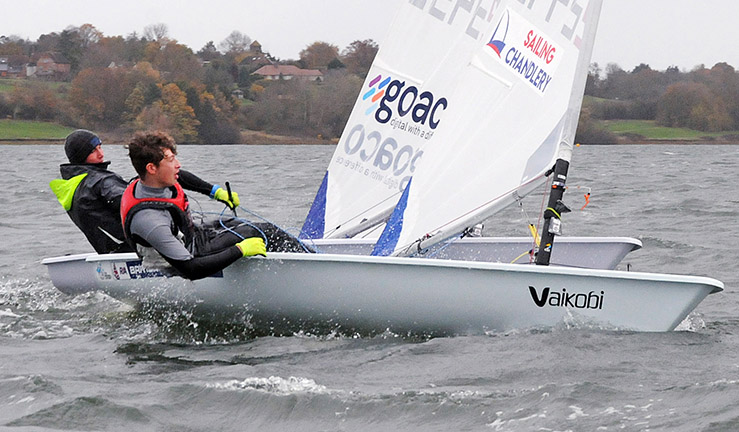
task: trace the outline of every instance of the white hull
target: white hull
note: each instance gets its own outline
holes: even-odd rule
[[[642,243],[637,239],[624,237],[557,237],[556,253],[552,255],[551,263],[558,266],[579,267],[598,269],[615,269],[627,254],[642,247]],[[530,258],[528,252],[534,246],[531,237],[468,237],[455,240],[448,244],[437,244],[422,255],[423,258],[508,263],[529,263]],[[309,240],[319,252],[333,254],[370,255],[374,247],[376,239],[325,239]]]
[[[722,282],[705,277],[665,275],[561,267],[349,255],[271,253],[268,258],[244,259],[225,269],[222,276],[193,281],[142,273],[136,254],[78,255],[44,259],[55,287],[68,294],[99,289],[120,300],[175,305],[210,319],[229,322],[236,317],[248,317],[253,328],[280,333],[309,329],[368,334],[389,330],[398,333],[410,332],[431,335],[465,334],[542,326],[555,326],[570,319],[604,328],[643,331],[671,331],[709,294],[723,290]]]

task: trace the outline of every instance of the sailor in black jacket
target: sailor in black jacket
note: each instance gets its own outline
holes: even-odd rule
[[[129,245],[125,242],[120,220],[120,201],[128,182],[114,172],[108,170],[109,162],[104,161],[104,155],[99,137],[88,130],[76,130],[67,137],[65,143],[65,150],[69,163],[60,165],[60,172],[63,180],[54,180],[49,184],[62,205],[74,223],[84,234],[97,253],[124,252],[133,251]]]

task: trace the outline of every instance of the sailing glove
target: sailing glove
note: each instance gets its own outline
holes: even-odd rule
[[[251,237],[245,239],[235,245],[241,250],[244,257],[259,255],[266,257],[266,246],[263,238],[259,237]]]
[[[237,193],[232,191],[231,196],[231,200],[229,200],[229,195],[227,191],[221,187],[216,184],[213,188],[214,190],[211,195],[211,198],[222,202],[227,205],[230,209],[234,209],[240,205],[240,201]]]

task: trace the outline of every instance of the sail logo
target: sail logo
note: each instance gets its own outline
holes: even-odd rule
[[[445,97],[437,98],[431,91],[422,91],[415,86],[388,76],[378,75],[369,82],[369,89],[362,96],[363,100],[370,100],[372,105],[365,111],[365,116],[373,113],[376,121],[382,124],[386,124],[397,114],[402,122],[408,114],[414,123],[427,126],[432,130],[437,128],[441,120],[440,115],[448,108],[448,101]]]
[[[365,115],[369,115],[375,112],[379,106],[380,102],[379,102],[385,95],[387,85],[392,81],[392,77],[385,77],[384,80],[382,75],[379,75],[369,82],[369,90],[362,95],[363,101],[370,100],[372,104],[365,112]]]
[[[490,48],[492,56],[502,62],[519,78],[524,81],[539,95],[545,95],[550,86],[555,79],[563,52],[560,46],[549,36],[521,16],[507,8],[499,20],[486,46]]]
[[[510,23],[510,14],[508,10],[506,10],[504,15],[501,17],[487,46],[491,48],[496,53],[499,58],[501,57],[501,53],[504,49],[506,45],[505,41],[508,32],[508,28]],[[501,24],[503,26],[501,29]]]
[[[534,302],[538,307],[542,308],[546,306],[579,309],[595,309],[602,310],[604,299],[604,291],[597,293],[594,291],[590,291],[586,294],[580,293],[569,292],[564,288],[559,292],[551,290],[550,287],[545,287],[539,295],[535,287],[529,285],[529,292]]]

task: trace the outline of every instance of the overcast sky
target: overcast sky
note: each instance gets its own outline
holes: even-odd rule
[[[404,0],[128,0],[124,2],[112,2],[97,0],[36,0],[14,1],[6,0],[0,12],[0,35],[15,35],[35,41],[41,34],[62,31],[69,25],[76,26],[89,23],[108,36],[125,36],[135,31],[140,34],[148,24],[164,23],[168,26],[169,36],[197,51],[211,40],[217,45],[233,31],[237,30],[260,42],[264,50],[281,59],[297,59],[301,50],[314,41],[330,42],[343,49],[354,40],[372,39],[381,42],[394,11]],[[609,63],[617,63],[626,71],[641,63],[648,63],[653,69],[662,70],[673,64],[687,71],[700,64],[710,67],[722,60],[739,69],[739,48],[735,45],[739,39],[739,0],[604,0],[593,60],[604,68]]]

